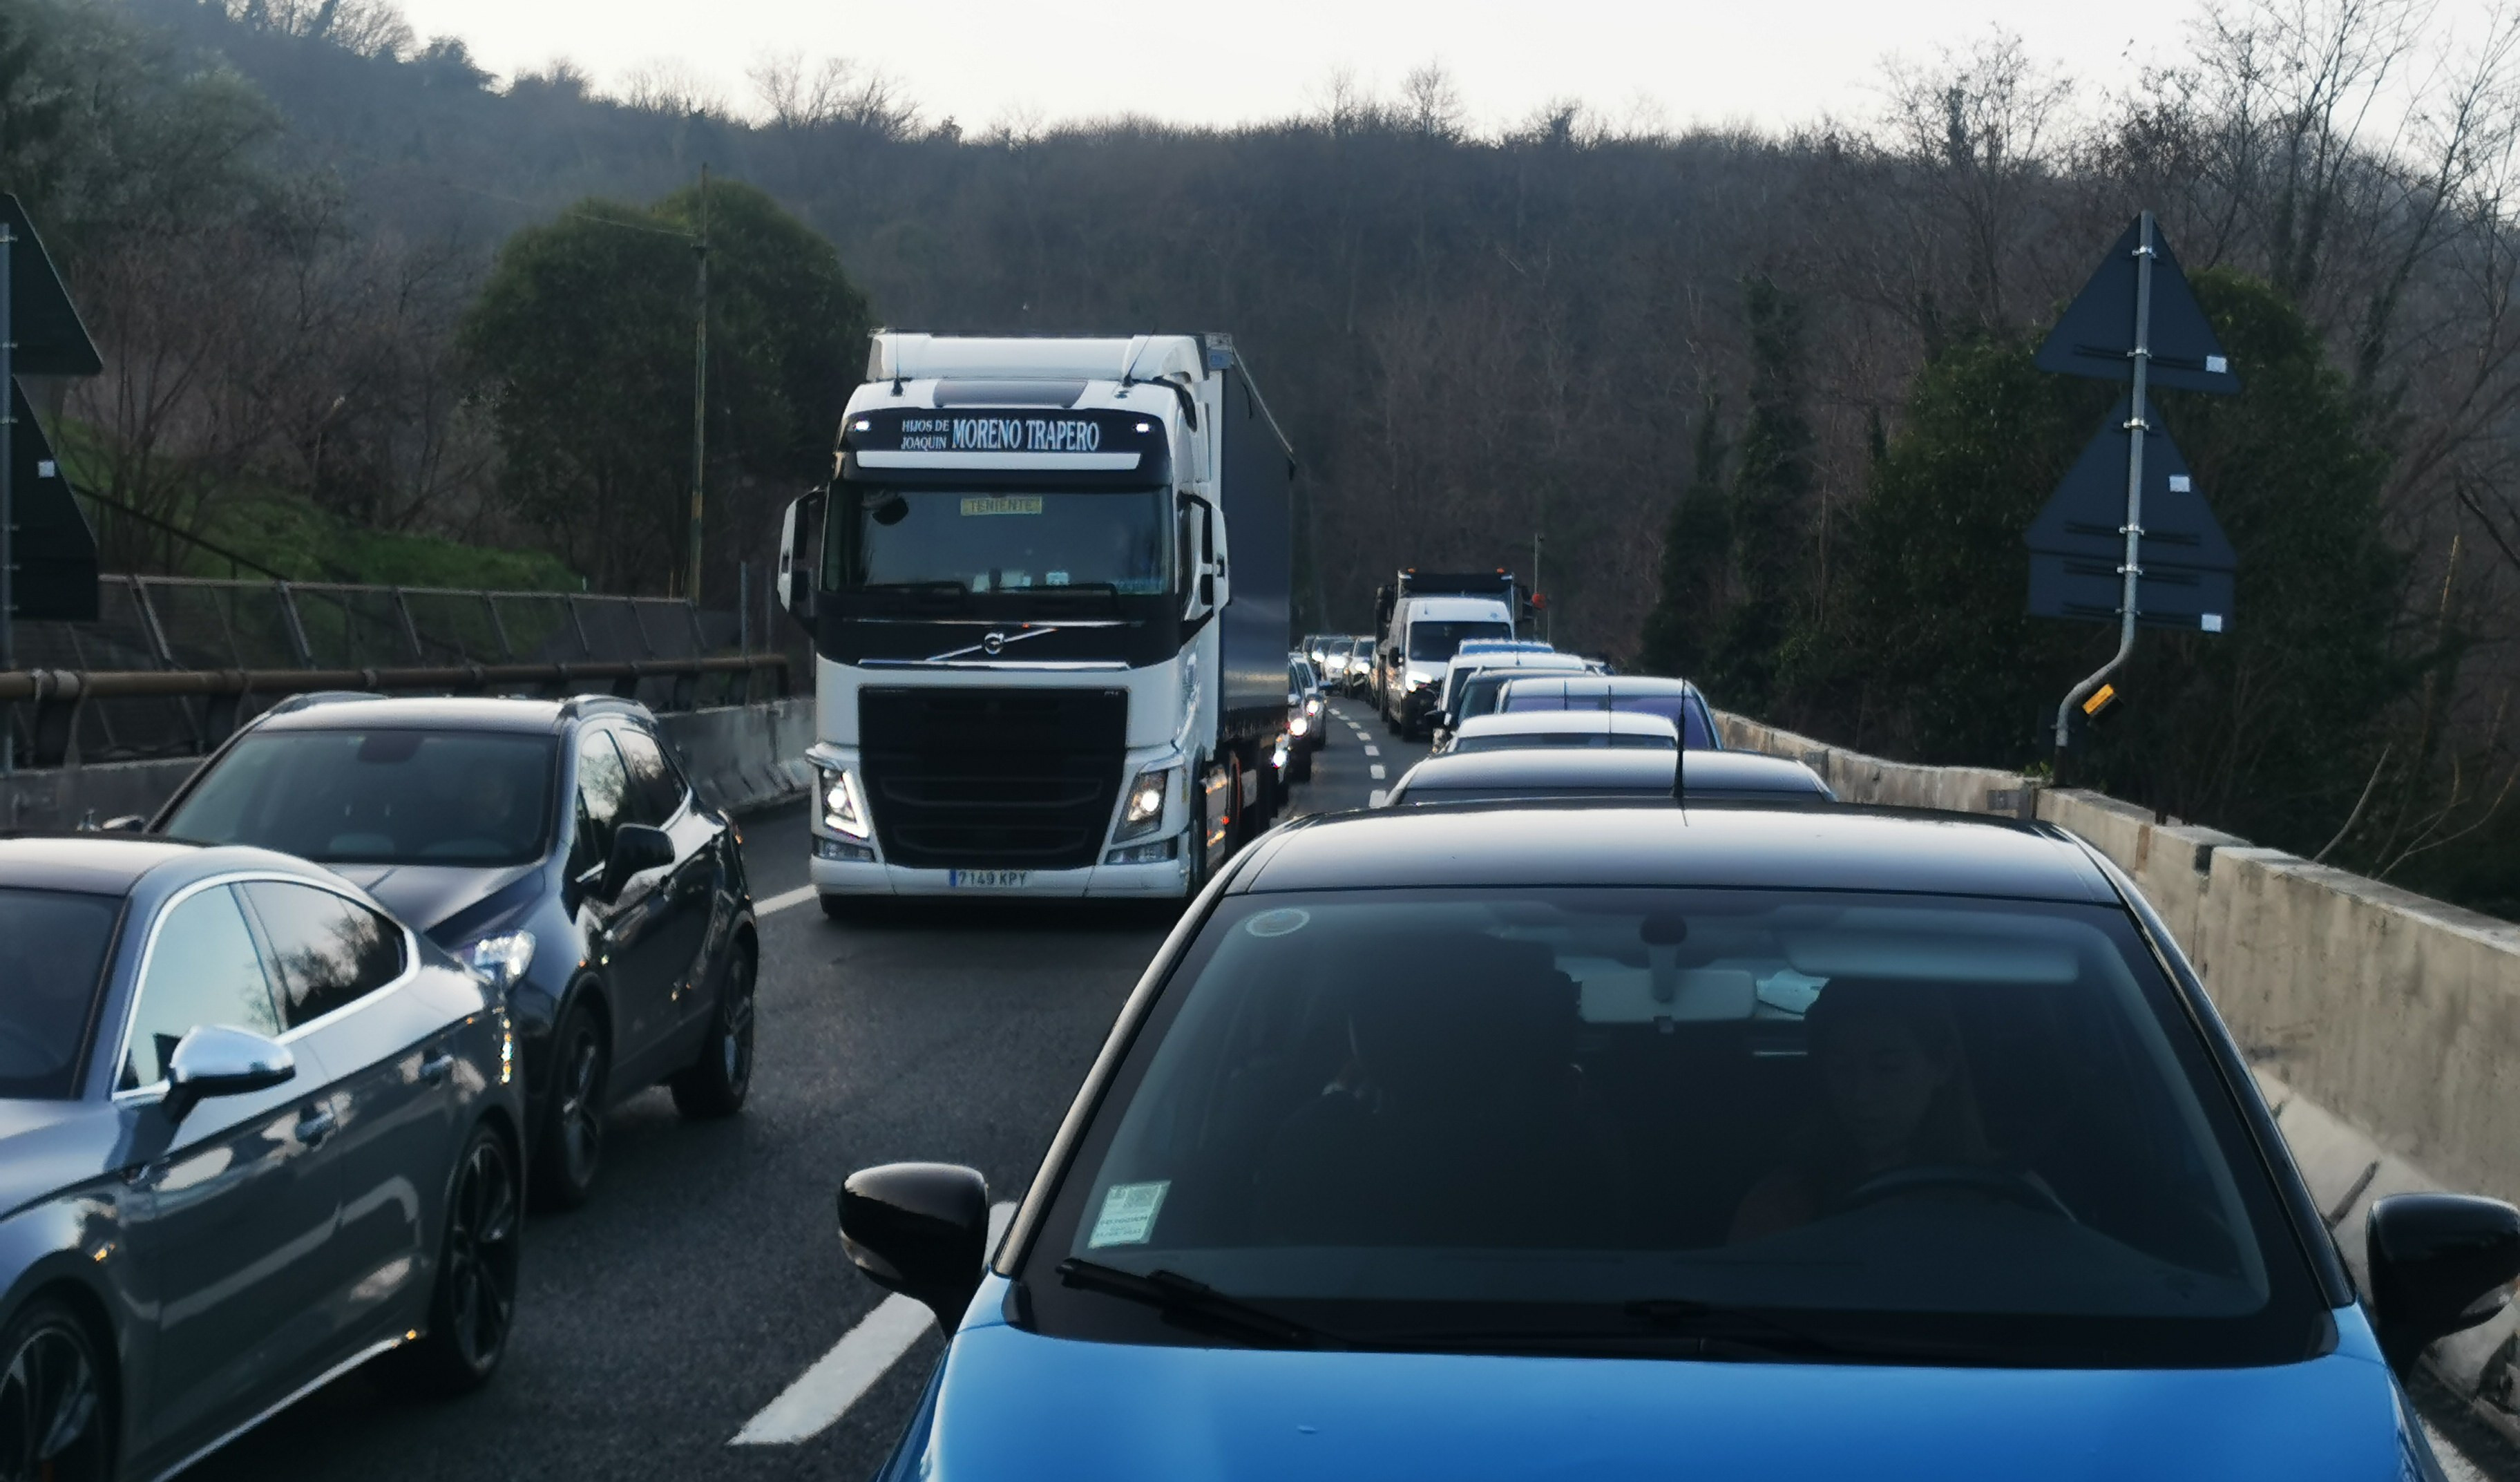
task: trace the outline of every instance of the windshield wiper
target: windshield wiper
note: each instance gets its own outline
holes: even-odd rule
[[[1144,1275],[1072,1256],[1055,1268],[1064,1284],[1152,1307],[1175,1324],[1239,1339],[1255,1346],[1290,1348],[1346,1347],[1346,1341],[1321,1329],[1227,1294],[1194,1280],[1164,1269]]]
[[[1861,1362],[1985,1362],[1986,1356],[1979,1348],[1931,1341],[1894,1340],[1819,1332],[1757,1310],[1681,1298],[1648,1298],[1627,1302],[1621,1310],[1628,1316],[1675,1336],[1728,1345],[1755,1346],[1777,1352],[1780,1356],[1845,1359]]]

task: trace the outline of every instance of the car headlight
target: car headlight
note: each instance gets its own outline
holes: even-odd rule
[[[1309,730],[1309,723],[1306,717],[1298,715],[1289,721],[1289,730],[1292,735],[1299,738],[1307,734]]]
[[[1411,690],[1421,689],[1433,683],[1435,678],[1431,671],[1411,667],[1406,672],[1406,677]]]
[[[862,804],[851,774],[844,769],[819,769],[823,803],[823,822],[828,830],[857,839],[866,839],[870,832],[867,811]]]
[[[494,986],[505,992],[524,977],[533,958],[536,942],[530,931],[516,930],[483,937],[463,948],[458,955],[460,960]]]
[[[1180,770],[1178,763],[1144,768],[1130,784],[1124,802],[1121,821],[1113,835],[1116,840],[1126,840],[1154,831],[1161,824],[1174,781]]]
[[[1317,717],[1322,711],[1322,701],[1320,697],[1315,696],[1307,698],[1304,708],[1305,717]]]

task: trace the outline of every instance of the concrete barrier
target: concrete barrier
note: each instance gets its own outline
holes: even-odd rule
[[[2444,1188],[2520,1198],[2520,926],[2210,830],[2157,819],[2152,812],[2092,791],[2046,788],[2018,775],[1969,767],[1926,767],[1872,758],[1731,714],[1718,714],[1726,744],[1801,759],[1822,773],[1843,800],[2042,818],[2095,845],[2135,880],[2199,972],[2219,1012],[2251,1059],[2340,1248],[2362,1276],[2362,1221],[2372,1200],[2392,1192]],[[2501,1430],[2519,1440],[2520,1313],[2507,1313],[2434,1348],[2431,1367]]]
[[[758,704],[663,713],[657,717],[660,733],[674,748],[702,802],[734,813],[771,806],[803,794],[811,785],[810,768],[803,757],[814,737],[813,699],[809,695]],[[201,763],[191,757],[18,772],[0,779],[0,831],[57,831],[128,814],[153,815]]]

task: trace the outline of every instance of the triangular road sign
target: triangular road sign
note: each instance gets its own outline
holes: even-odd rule
[[[9,388],[17,421],[11,442],[11,482],[16,529],[12,557],[17,568],[12,594],[15,616],[25,620],[95,621],[99,611],[99,554],[95,534],[73,495],[71,486],[23,393],[14,383]]]
[[[2092,438],[2024,536],[2033,558],[2029,608],[2034,615],[2114,621],[2123,597],[2120,568],[2124,554],[2127,432],[2132,397],[2121,397],[2109,425]],[[2162,428],[2157,409],[2146,409],[2138,617],[2146,624],[2225,632],[2230,620],[2236,557],[2175,444]]]
[[[2137,254],[2141,223],[2131,224],[2043,343],[2034,362],[2041,370],[2122,382],[2131,380],[2138,286]],[[2154,266],[2151,277],[2149,383],[2155,387],[2233,394],[2241,384],[2158,227],[2153,233]]]
[[[11,371],[16,375],[86,377],[102,373],[102,361],[40,240],[15,195],[0,193],[0,223],[6,223],[12,235],[10,277],[11,337],[15,345]]]

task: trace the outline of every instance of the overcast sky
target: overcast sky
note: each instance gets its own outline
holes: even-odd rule
[[[2135,84],[2144,64],[2180,56],[2202,0],[2158,0],[2146,5],[1967,0],[1253,0],[1243,5],[1045,6],[1020,0],[402,0],[417,32],[462,36],[481,65],[505,77],[566,56],[609,91],[642,67],[677,65],[741,112],[752,106],[745,70],[767,53],[848,58],[900,78],[930,122],[950,115],[970,132],[1024,115],[1042,121],[1124,112],[1222,124],[1285,115],[1312,106],[1340,67],[1372,90],[1391,93],[1412,68],[1437,60],[1453,74],[1476,125],[1518,122],[1554,98],[1579,98],[1611,122],[1792,124],[1877,114],[1884,59],[1931,60],[1939,47],[1965,48],[2001,24],[2019,34],[2034,57],[2072,72],[2089,100]],[[2494,0],[2439,0],[2436,22],[2454,31],[2479,30]]]

